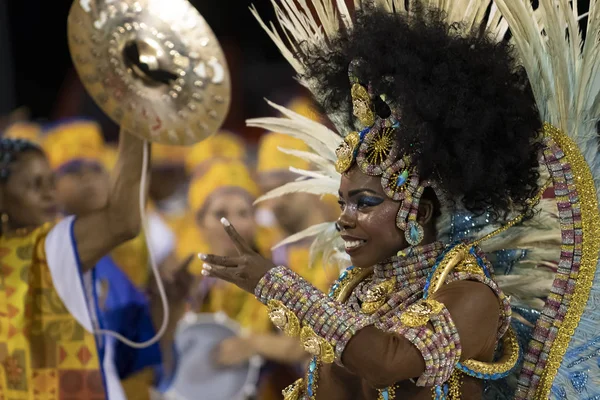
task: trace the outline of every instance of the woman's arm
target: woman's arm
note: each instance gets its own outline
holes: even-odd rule
[[[116,166],[111,177],[111,188],[107,205],[101,209],[79,217],[74,222],[73,232],[81,266],[85,271],[93,267],[97,261],[107,254],[115,247],[137,236],[140,230],[141,222],[139,206],[140,186],[141,181],[144,141],[121,129],[118,158]]]
[[[405,337],[392,333],[382,331],[373,326],[368,326],[358,332],[349,342],[342,356],[343,365],[350,371],[364,379],[376,388],[384,388],[401,381],[421,376],[425,370],[425,362],[419,350]],[[488,361],[495,348],[499,317],[499,303],[494,293],[482,283],[470,281],[459,281],[445,285],[433,297],[446,306],[457,328],[462,348],[461,360],[474,359]]]
[[[425,371],[425,363],[421,351],[409,340],[401,334],[402,325],[396,315],[392,316],[390,329],[381,326],[381,321],[376,321],[363,314],[355,312],[325,296],[296,274],[284,267],[279,267],[272,270],[262,279],[255,292],[259,299],[270,306],[270,314],[275,317],[274,323],[293,335],[301,331],[293,326],[304,327],[301,335],[305,344],[320,353],[319,357],[326,363],[335,361],[342,363],[347,369],[377,388],[383,388],[405,380],[422,376]],[[462,359],[479,358],[494,348],[498,327],[500,311],[498,299],[492,290],[482,283],[467,281],[449,283],[436,293],[434,298],[445,306],[458,332],[462,349]]]

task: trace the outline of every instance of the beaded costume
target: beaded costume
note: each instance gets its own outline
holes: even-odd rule
[[[414,381],[418,387],[430,387],[433,399],[461,399],[461,377],[486,380],[485,398],[502,399],[600,399],[598,323],[594,309],[600,295],[600,273],[597,268],[600,239],[600,218],[596,185],[600,177],[596,124],[600,110],[597,29],[600,22],[600,8],[591,0],[585,37],[594,38],[583,42],[577,6],[568,1],[541,1],[535,11],[528,2],[501,0],[495,1],[431,1],[426,3],[443,11],[449,24],[462,21],[468,28],[483,27],[498,41],[505,40],[508,31],[530,80],[542,121],[546,121],[543,131],[543,152],[540,156],[541,186],[549,191],[530,199],[541,211],[527,224],[518,225],[524,217],[514,214],[504,226],[490,224],[486,215],[473,216],[436,190],[444,211],[437,234],[440,242],[418,247],[423,232],[416,219],[420,198],[426,186],[436,189],[436,181],[421,181],[411,159],[398,153],[392,132],[403,122],[400,113],[383,93],[376,93],[360,78],[363,60],[357,59],[349,67],[353,113],[359,123],[349,127],[343,120],[344,109],[329,115],[341,137],[324,126],[272,103],[286,118],[251,119],[248,124],[303,139],[314,152],[293,152],[311,162],[316,170],[293,170],[304,178],[267,193],[264,199],[300,191],[318,194],[337,194],[341,174],[356,164],[364,174],[380,177],[386,195],[402,203],[395,222],[412,245],[405,253],[371,269],[346,268],[327,297],[286,267],[276,267],[263,277],[254,293],[268,308],[272,322],[290,336],[298,336],[312,357],[306,376],[284,391],[285,400],[317,399],[320,368],[334,362],[339,364],[346,345],[362,329],[370,326],[405,337],[419,350],[425,362],[425,372]],[[315,82],[303,79],[306,65],[294,56],[312,46],[326,49],[339,32],[353,29],[352,15],[343,1],[312,1],[312,8],[303,2],[280,0],[273,3],[286,39],[255,15],[299,75],[300,80],[318,98],[322,93]],[[432,296],[449,283],[474,279],[488,286],[496,294],[501,305],[497,336],[498,346],[493,362],[461,360],[461,343],[455,325],[446,307]],[[285,243],[316,235],[311,253],[342,264],[349,262],[334,224],[320,224],[290,238]],[[375,9],[411,16],[411,2],[391,0],[356,1],[355,6],[365,12]],[[547,271],[526,266],[548,260],[547,254],[556,254],[556,264]],[[396,399],[396,385],[378,389],[380,399]],[[383,117],[375,111],[373,100],[386,102],[391,113]],[[512,306],[505,292],[519,296]],[[504,276],[494,276],[494,265]]]

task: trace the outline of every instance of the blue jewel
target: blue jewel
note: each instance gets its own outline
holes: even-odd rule
[[[401,186],[405,183],[406,183],[408,176],[408,170],[405,170],[398,176],[396,184],[397,186]]]
[[[585,388],[587,384],[588,378],[588,373],[584,371],[579,371],[572,373],[570,377],[571,383],[576,391],[581,394]]]
[[[417,227],[416,224],[411,224],[410,229],[410,235],[411,239],[415,241],[415,242],[419,242],[420,236],[420,232]]]
[[[389,400],[389,393],[387,388],[382,391],[381,390],[381,394],[384,400]]]

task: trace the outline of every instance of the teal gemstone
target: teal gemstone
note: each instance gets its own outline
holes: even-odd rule
[[[397,186],[401,186],[405,184],[403,183],[406,183],[408,176],[408,171],[406,170],[404,170],[398,177],[396,182]]]
[[[418,242],[420,238],[420,232],[418,228],[414,224],[410,226],[410,237],[416,242]]]
[[[385,400],[389,400],[389,393],[387,388],[385,389],[381,392],[381,394],[383,399]]]

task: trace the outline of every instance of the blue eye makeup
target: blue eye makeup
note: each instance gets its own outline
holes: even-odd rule
[[[358,199],[357,203],[358,207],[373,207],[381,204],[385,200],[381,198],[373,196],[362,196]]]

